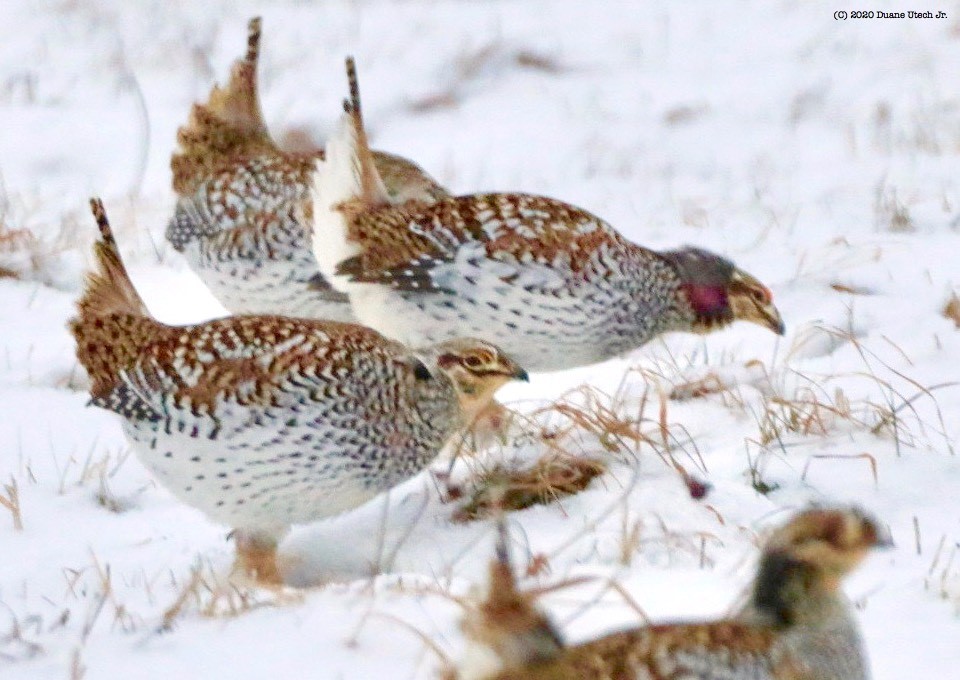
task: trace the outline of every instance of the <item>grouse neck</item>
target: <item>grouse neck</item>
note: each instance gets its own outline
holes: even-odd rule
[[[753,587],[751,599],[745,612],[749,618],[757,618],[762,622],[780,629],[816,625],[845,611],[845,600],[835,587],[830,587],[828,580],[819,568],[800,561],[780,551],[773,551],[763,556]]]

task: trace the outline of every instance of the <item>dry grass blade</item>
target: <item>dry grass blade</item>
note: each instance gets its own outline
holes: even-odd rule
[[[431,651],[440,659],[441,667],[445,669],[450,669],[454,668],[453,662],[440,646],[426,633],[422,631],[410,623],[394,615],[384,612],[373,612],[370,616],[390,621],[400,626],[415,635]]]
[[[704,103],[700,102],[691,104],[683,104],[669,109],[663,114],[662,119],[665,124],[672,126],[689,124],[694,122],[706,115],[710,112],[710,107]]]
[[[514,56],[514,60],[517,65],[524,68],[551,74],[559,74],[565,72],[567,69],[552,57],[529,49],[520,49],[515,52]]]
[[[863,453],[850,455],[836,454],[816,454],[811,456],[805,465],[800,479],[805,480],[811,463],[814,460],[824,459],[841,460],[859,459],[866,460],[870,466],[872,477],[876,487],[878,484],[878,467],[876,458],[870,454],[865,452]]]
[[[717,374],[711,372],[702,378],[684,382],[673,387],[669,394],[669,400],[684,401],[701,398],[714,394],[720,394],[724,392],[728,392],[729,388]]]
[[[668,398],[659,392],[659,408],[656,420],[645,418],[649,390],[644,389],[636,413],[630,413],[624,403],[636,386],[630,384],[627,378],[635,372],[628,371],[615,394],[608,395],[589,385],[585,385],[570,391],[552,403],[534,412],[532,417],[545,417],[556,415],[563,417],[570,428],[566,433],[581,435],[585,433],[593,435],[604,449],[613,454],[635,455],[641,445],[649,445],[663,461],[686,477],[686,473],[673,456],[671,452],[680,448],[700,469],[705,470],[705,464],[696,449],[691,453],[673,431],[678,426],[668,420]],[[649,431],[642,429],[645,424]]]
[[[676,434],[677,425],[668,421],[668,397],[660,392],[659,409],[655,420],[644,416],[649,401],[646,379],[638,401],[636,386],[627,379],[636,372],[628,371],[616,392],[610,395],[588,385],[580,386],[524,416],[513,414],[517,433],[512,439],[513,445],[533,444],[537,450],[546,449],[534,461],[514,466],[499,463],[474,475],[471,481],[473,492],[465,492],[458,488],[449,489],[452,499],[469,494],[469,499],[454,515],[453,520],[463,522],[490,516],[502,497],[502,508],[507,511],[523,509],[537,504],[547,504],[584,490],[593,480],[607,471],[614,458],[623,462],[634,462],[642,446],[648,446],[666,465],[680,476],[696,499],[706,494],[707,486],[693,478],[674,456],[675,450],[685,453],[698,468],[705,471],[705,464],[694,447],[689,447],[690,438],[685,432],[682,440]]]
[[[10,483],[4,485],[4,489],[6,496],[0,494],[0,505],[8,509],[12,516],[14,530],[19,532],[23,531],[22,514],[20,502],[19,489],[15,478],[11,477]]]
[[[408,104],[408,108],[411,112],[418,113],[428,113],[437,110],[451,108],[459,104],[460,99],[456,92],[452,90],[446,90],[440,92],[425,96]]]
[[[4,224],[0,223],[0,253],[12,253],[21,250],[28,250],[36,241],[36,237],[28,229],[22,228],[17,228],[11,229]]]
[[[876,223],[879,229],[897,233],[914,232],[916,228],[906,204],[898,198],[896,189],[887,185],[885,178],[880,182],[875,190],[874,209]]]
[[[869,287],[836,281],[831,283],[830,284],[830,288],[838,292],[852,295],[867,296],[875,295],[877,293]]]
[[[620,393],[611,397],[588,385],[585,385],[572,390],[546,406],[534,411],[532,417],[556,415],[561,416],[576,428],[596,436],[605,449],[613,453],[618,453],[629,447],[651,442],[651,438],[640,430],[639,425],[642,421],[642,412],[636,419],[624,413],[618,413]]]
[[[22,622],[10,607],[0,600],[0,604],[10,612],[11,618],[10,629],[6,632],[0,632],[0,662],[12,663],[21,660],[34,658],[43,652],[44,648],[39,644],[27,638],[30,628],[34,628],[35,634],[41,631],[42,621],[39,615],[26,616]]]
[[[452,75],[448,83],[437,91],[419,98],[407,104],[409,110],[416,113],[424,113],[459,105],[471,92],[471,85],[480,79],[512,67],[533,71],[549,75],[561,74],[570,70],[566,65],[547,54],[527,48],[510,49],[497,39],[474,49],[465,49],[451,64]]]
[[[138,629],[141,619],[130,611],[125,604],[119,600],[114,588],[111,568],[109,564],[102,564],[96,555],[91,550],[91,556],[94,570],[99,581],[99,592],[102,599],[97,605],[95,616],[88,620],[89,628],[85,625],[82,641],[85,641],[105,604],[109,602],[112,607],[113,618],[112,625],[117,626],[125,632],[132,632]]]
[[[175,600],[164,612],[159,630],[164,631],[172,630],[174,622],[177,620],[191,599],[199,601],[199,596],[202,579],[202,574],[200,566],[196,566],[191,569],[191,575],[189,580],[183,588],[179,592]]]
[[[616,593],[628,607],[636,613],[642,625],[650,625],[653,621],[646,612],[624,586],[614,579],[605,578],[602,587],[598,592],[564,619],[563,625],[568,625],[598,603],[609,590]],[[552,586],[527,590],[526,594],[535,599],[551,592],[565,588],[581,585],[601,580],[601,577],[572,577]]]
[[[957,387],[960,383],[956,382],[946,382],[927,387],[885,362],[874,353],[866,348],[857,340],[853,338],[852,343],[868,368],[869,376],[888,391],[890,395],[895,395],[903,402],[894,408],[891,397],[888,404],[885,415],[873,430],[875,435],[885,424],[891,424],[899,452],[900,436],[899,411],[905,407],[910,409],[921,429],[925,428],[923,420],[914,407],[913,402],[922,396],[928,397],[935,411],[938,422],[938,433],[943,436],[946,447],[951,455],[955,454],[954,446],[948,432],[944,418],[937,399],[933,396],[932,392],[948,387]],[[868,357],[877,361],[887,370],[897,377],[913,385],[919,392],[908,399],[888,382],[876,376]],[[906,355],[902,350],[891,342],[902,355]],[[883,409],[877,409],[883,414]]]

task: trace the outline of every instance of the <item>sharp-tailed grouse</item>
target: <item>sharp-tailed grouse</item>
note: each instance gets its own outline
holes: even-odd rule
[[[268,583],[280,580],[275,560],[276,544],[292,523],[309,522],[350,509],[420,472],[434,458],[451,435],[469,423],[492,400],[495,390],[512,378],[526,379],[524,371],[489,342],[459,338],[413,352],[367,328],[351,324],[274,316],[235,316],[190,326],[172,327],[153,319],[128,278],[99,200],[92,202],[102,237],[95,247],[97,270],[90,275],[70,327],[77,344],[77,357],[90,376],[92,404],[119,414],[134,450],[160,483],[181,500],[234,529],[240,566]]]
[[[334,289],[349,296],[356,319],[410,346],[421,346],[467,333],[496,342],[531,371],[558,370],[602,361],[640,346],[668,331],[709,332],[739,319],[754,322],[782,335],[784,326],[769,289],[725,258],[693,247],[659,253],[629,242],[598,217],[556,199],[515,193],[476,194],[443,198],[435,202],[394,206],[367,143],[357,98],[347,104],[339,132],[327,143],[326,158],[317,162],[313,195],[313,246],[322,274]],[[355,75],[351,74],[351,90],[356,91]]]
[[[193,105],[188,123],[178,130],[179,150],[172,156],[173,187],[179,199],[165,235],[222,304],[233,313],[272,313],[347,321],[352,320],[346,296],[330,288],[318,270],[310,245],[309,192],[311,171],[323,152],[287,153],[280,150],[269,135],[260,108],[257,85],[257,70],[261,28],[260,18],[250,20],[246,58],[234,63],[227,88],[214,87],[206,103]],[[373,152],[374,161],[385,182],[391,201],[401,203],[411,199],[429,203],[447,193],[415,163],[389,153]]]
[[[534,594],[519,592],[506,557],[505,539],[499,540],[498,559],[491,565],[490,588],[486,601],[464,620],[464,631],[471,645],[455,676],[461,680],[649,680],[672,678],[707,680],[868,680],[869,665],[853,612],[840,589],[841,580],[857,566],[872,547],[890,543],[884,531],[871,519],[852,509],[812,509],[801,513],[772,535],[764,548],[748,605],[732,619],[700,623],[657,624],[615,633],[574,646],[565,646],[551,621],[534,605]]]

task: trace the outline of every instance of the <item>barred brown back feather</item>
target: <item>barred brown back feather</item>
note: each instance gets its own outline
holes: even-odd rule
[[[559,258],[568,258],[570,270],[577,273],[590,262],[599,248],[606,246],[618,249],[643,249],[626,241],[608,225],[586,211],[560,201],[526,194],[494,193],[445,198],[431,205],[416,204],[369,212],[349,204],[343,207],[349,222],[348,240],[361,246],[361,253],[341,263],[337,273],[346,274],[360,282],[378,282],[390,279],[389,273],[396,269],[405,269],[425,258],[452,260],[459,246],[470,241],[482,243],[488,256],[494,258],[509,256],[521,262],[532,260],[546,264],[555,262]],[[527,229],[520,230],[510,227],[521,220]]]
[[[218,398],[233,397],[239,405],[272,405],[280,380],[291,371],[305,374],[328,353],[330,344],[372,354],[385,353],[398,346],[364,327],[275,316],[236,316],[191,326],[173,327],[154,320],[134,288],[121,259],[100,199],[91,199],[91,207],[102,237],[95,245],[96,270],[88,274],[87,285],[77,305],[80,314],[69,323],[77,344],[77,357],[94,382],[90,394],[95,400],[106,397],[121,381],[121,373],[135,370],[151,389],[166,391],[177,405],[188,402],[193,408],[213,409]],[[294,338],[301,339],[275,356],[271,349]],[[198,355],[213,357],[213,361],[194,361]],[[176,384],[163,386],[161,375]],[[185,376],[199,374],[188,386]],[[272,355],[269,362],[260,361],[261,355]],[[242,394],[236,390],[239,384],[245,388]]]
[[[889,545],[889,537],[874,520],[855,508],[813,508],[800,513],[771,536],[764,547],[750,602],[736,617],[712,622],[650,625],[615,633],[576,645],[555,647],[546,655],[540,654],[550,621],[536,606],[534,595],[516,590],[511,570],[503,568],[504,558],[501,549],[491,568],[491,592],[486,601],[466,618],[463,629],[472,643],[485,646],[499,663],[471,666],[469,654],[459,668],[459,680],[597,680],[697,678],[710,680],[867,680],[870,668],[850,605],[837,591],[840,580],[856,568],[870,548]]]
[[[489,678],[497,680],[568,680],[572,678],[587,680],[617,680],[629,678],[648,678],[652,680],[667,680],[680,677],[713,678],[751,678],[785,680],[811,680],[791,657],[782,654],[770,659],[763,658],[774,647],[775,635],[770,630],[735,622],[726,622],[719,624],[690,624],[654,626],[612,634],[591,643],[568,648],[560,659],[543,663],[530,664],[524,667],[505,669]],[[670,662],[671,657],[682,657],[694,654],[708,660],[711,656],[716,660],[715,674],[708,671],[701,675],[688,675],[689,669],[681,664],[679,668]]]

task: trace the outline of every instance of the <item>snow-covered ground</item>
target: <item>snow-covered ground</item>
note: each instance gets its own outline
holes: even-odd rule
[[[960,330],[942,311],[960,289],[960,5],[943,4],[948,19],[833,20],[838,3],[793,2],[459,2],[451,0],[304,2],[76,0],[65,2],[4,1],[0,19],[0,269],[0,323],[0,676],[22,678],[434,678],[441,661],[424,640],[454,658],[461,648],[458,597],[483,582],[493,536],[488,522],[451,523],[457,505],[427,472],[389,495],[353,513],[295,531],[281,549],[293,578],[317,585],[286,596],[217,589],[233,551],[222,528],[177,502],[129,455],[116,417],[87,407],[66,323],[78,293],[94,230],[85,199],[102,195],[137,284],[159,318],[180,323],[216,316],[219,308],[161,237],[173,203],[168,164],[178,124],[244,48],[246,19],[263,14],[262,102],[273,131],[326,137],[344,94],[343,55],[357,56],[371,137],[377,147],[411,156],[456,192],[505,189],[548,194],[591,209],[637,241],[654,248],[690,243],[724,252],[771,287],[789,329],[783,339],[745,324],[706,338],[676,335],[605,365],[535,378],[502,394],[523,412],[586,382],[610,397],[623,421],[636,420],[647,439],[605,445],[574,433],[568,441],[607,460],[612,468],[580,494],[510,515],[519,563],[540,555],[532,585],[588,574],[599,579],[544,598],[571,640],[639,622],[639,613],[608,585],[612,578],[653,619],[712,616],[728,610],[750,578],[760,533],[809,501],[859,503],[889,523],[898,547],[871,558],[846,586],[859,611],[877,680],[955,676],[960,663]],[[666,457],[664,434],[676,463],[712,486],[705,499],[694,499]],[[529,457],[540,450],[529,444],[486,453],[485,459]],[[471,463],[458,463],[455,478],[469,479]],[[906,9],[900,3],[873,2],[871,9]],[[719,389],[690,389],[698,379]]]

